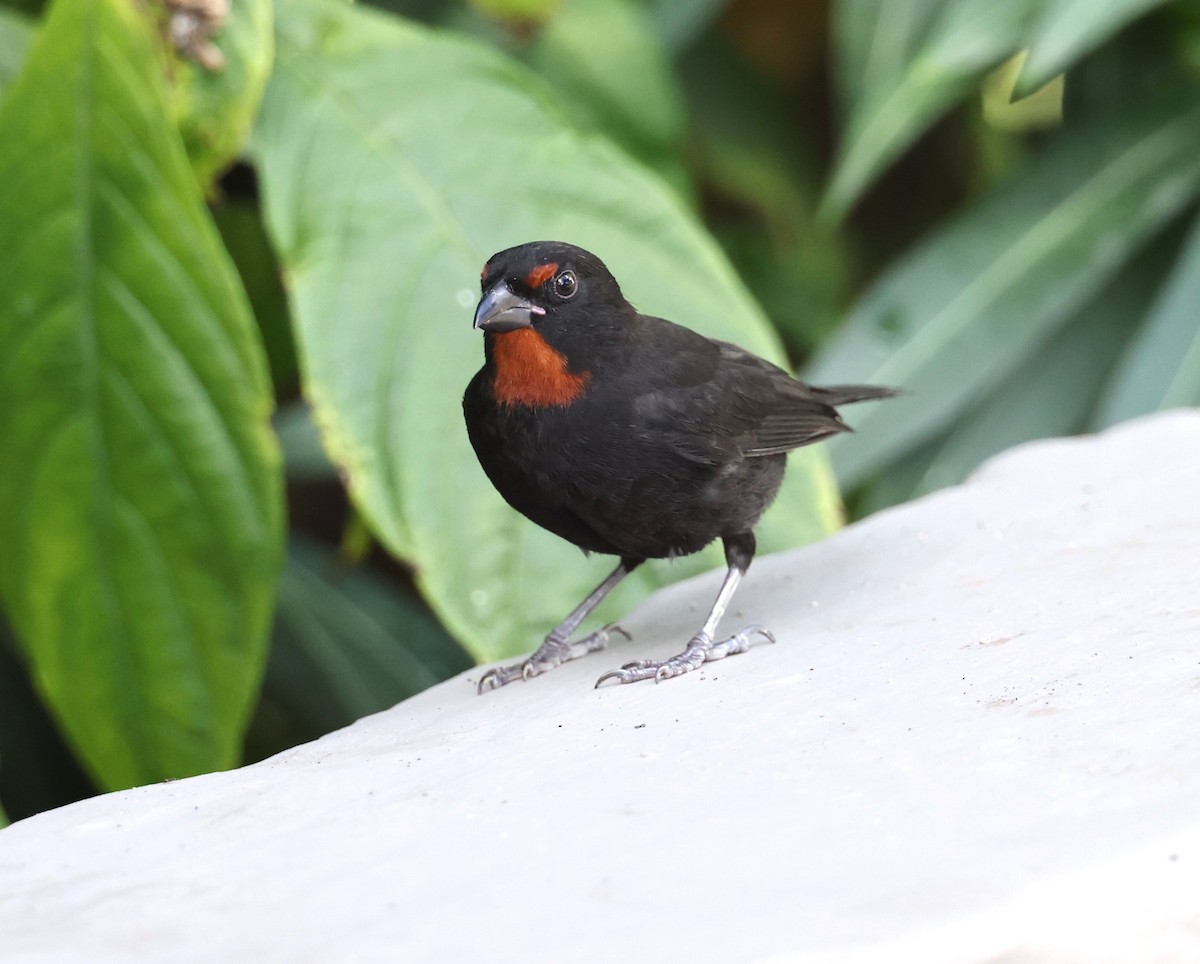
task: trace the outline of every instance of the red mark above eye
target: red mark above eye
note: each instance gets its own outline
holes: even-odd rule
[[[481,281],[485,279],[487,275],[488,269],[488,263],[485,263],[480,272],[480,277]]]
[[[558,270],[558,263],[547,263],[535,267],[528,274],[525,279],[527,284],[531,289],[535,289],[551,278]]]

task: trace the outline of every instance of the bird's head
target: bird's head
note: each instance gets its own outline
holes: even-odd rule
[[[481,273],[482,297],[475,312],[474,326],[488,333],[499,334],[531,328],[552,344],[570,338],[572,331],[604,323],[613,312],[627,307],[618,284],[601,260],[586,250],[563,242],[542,241],[523,244],[497,253],[488,260]]]
[[[494,371],[494,394],[502,404],[538,407],[568,405],[584,393],[595,365],[602,362],[607,346],[617,341],[632,309],[625,300],[616,281],[601,260],[584,249],[563,242],[543,241],[528,243],[499,252],[487,261],[481,274],[482,297],[475,312],[474,325],[485,332],[486,356]]]

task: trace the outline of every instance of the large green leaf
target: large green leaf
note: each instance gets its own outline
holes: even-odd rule
[[[231,163],[246,143],[270,72],[273,54],[273,0],[237,0],[230,7],[228,16],[213,39],[213,45],[219,50],[223,62],[219,69],[209,69],[187,54],[172,52],[173,100],[185,146],[199,182],[207,190],[215,176]]]
[[[687,185],[677,154],[684,129],[682,96],[648,16],[635,0],[568,0],[546,24],[528,53],[528,63],[551,84],[579,127],[589,123],[635,157],[679,185]]]
[[[1018,49],[1035,12],[1045,0],[845,0],[836,8],[840,84],[850,109],[830,184],[823,202],[823,215],[834,219],[843,215],[880,172],[952,105],[961,99],[985,73]]]
[[[991,390],[1108,278],[1153,230],[1190,201],[1200,181],[1200,110],[1193,95],[1180,97],[1166,114],[1148,104],[1130,111],[1141,116],[1110,117],[1099,131],[1083,128],[1067,132],[1027,170],[907,256],[872,288],[807,374],[815,381],[870,381],[909,387],[906,397],[869,409],[859,421],[852,445],[835,445],[835,462],[842,482],[853,486],[951,424],[967,403]]]
[[[1197,218],[1169,279],[1116,372],[1095,417],[1095,425],[1102,427],[1161,408],[1200,405],[1200,218]]]
[[[480,265],[496,250],[535,238],[556,237],[582,244],[607,259],[635,303],[779,359],[781,351],[768,326],[716,248],[662,183],[599,139],[581,134],[565,119],[537,78],[486,48],[327,0],[303,0],[278,9],[277,61],[254,140],[265,192],[267,220],[288,277],[299,336],[306,387],[333,458],[347,470],[353,498],[389,549],[413,560],[422,590],[453,633],[478,657],[491,658],[527,649],[601,578],[608,561],[583,562],[577,551],[520,518],[498,498],[474,460],[462,421],[460,395],[482,359],[482,346],[470,323]],[[812,539],[836,522],[836,495],[819,452],[797,456],[773,521],[763,523],[765,545]],[[690,571],[676,566],[665,579]]]
[[[148,23],[129,0],[57,0],[0,112],[0,217],[7,239],[0,252],[0,463],[0,591],[39,688],[89,768],[104,786],[117,787],[233,765],[263,662],[280,544],[281,502],[278,456],[268,430],[269,386],[244,296],[204,208],[171,118]]]
[[[1031,30],[1028,41],[1028,57],[1024,63],[1017,90],[1019,97],[1031,93],[1082,56],[1099,45],[1131,21],[1164,4],[1166,0],[1055,0],[1044,0],[1044,6]]]
[[[2,98],[7,85],[17,74],[24,60],[25,55],[34,33],[32,24],[28,17],[13,10],[0,8],[0,98]]]

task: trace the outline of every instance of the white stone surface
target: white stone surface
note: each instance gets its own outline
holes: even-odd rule
[[[715,572],[659,594],[624,622],[636,638],[543,677],[477,698],[471,672],[375,717],[253,767],[96,798],[0,830],[0,961],[569,961],[1200,962],[1200,412],[1159,415],[1094,438],[1031,444],[995,459],[967,485],[873,517],[816,546],[756,562],[726,621],[770,624],[780,641],[667,683],[590,689],[599,673],[629,658],[674,652],[699,622],[720,580]]]

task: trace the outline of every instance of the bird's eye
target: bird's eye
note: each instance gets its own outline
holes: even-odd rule
[[[576,293],[577,287],[577,280],[574,272],[567,270],[559,274],[554,281],[554,288],[558,297],[565,300],[570,298]]]

